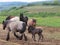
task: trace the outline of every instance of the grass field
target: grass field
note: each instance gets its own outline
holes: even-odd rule
[[[60,17],[43,17],[45,18],[41,17],[31,17],[29,18],[33,18],[37,20],[37,26],[45,26],[56,27],[60,27]],[[0,16],[0,23],[2,23],[2,21],[7,17],[5,16]]]
[[[19,16],[21,12],[25,13],[23,14],[29,17],[30,18],[36,18],[37,22],[37,25],[40,26],[47,26],[56,27],[60,27],[60,6],[30,6],[26,7],[20,8],[21,7],[10,10],[7,10],[0,12],[0,23],[2,23],[2,22],[6,17],[6,16],[10,15]]]
[[[44,18],[40,17],[41,18],[36,18],[37,20],[37,25],[40,26],[45,26],[56,27],[60,27],[60,20],[59,22],[60,18],[60,17],[48,17]]]

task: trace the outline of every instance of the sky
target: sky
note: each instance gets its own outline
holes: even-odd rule
[[[47,1],[45,0],[0,0],[0,2],[15,2],[13,1],[18,2],[31,2],[42,1]]]

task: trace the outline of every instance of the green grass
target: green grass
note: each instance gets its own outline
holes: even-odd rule
[[[38,13],[25,13],[26,16],[31,17],[52,17],[59,16],[60,18],[60,13],[48,12],[40,12]]]
[[[60,27],[60,20],[59,22],[60,18],[60,17],[48,17],[44,18],[40,17],[41,18],[36,18],[37,20],[37,25],[40,26],[47,26],[56,27]]]
[[[27,6],[29,7],[19,8],[18,8],[10,10],[5,10],[1,12],[0,13],[0,23],[2,23],[2,22],[6,17],[6,16],[10,15],[19,16],[21,12],[25,13],[23,14],[29,17],[30,18],[36,18],[37,22],[37,26],[47,26],[56,27],[60,27],[60,6]]]
[[[60,6],[30,6],[28,7],[21,8],[17,8],[10,10],[5,10],[1,12],[0,11],[0,15],[19,15],[22,11],[24,14],[31,15],[39,15],[44,17],[45,16],[60,16]]]
[[[60,27],[60,17],[44,17],[46,18],[42,17],[28,17],[31,18],[35,18],[37,21],[37,26],[45,26],[56,27]],[[1,24],[4,19],[5,21],[6,16],[0,16],[0,22]]]
[[[0,16],[0,23],[2,23],[2,21],[7,17],[5,16]]]

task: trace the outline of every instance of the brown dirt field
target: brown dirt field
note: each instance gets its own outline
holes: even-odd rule
[[[10,40],[8,41],[4,40],[6,39],[7,30],[3,30],[2,27],[1,23],[0,26],[0,45],[60,45],[60,28],[48,27],[36,27],[38,28],[42,28],[43,30],[44,40],[39,42],[34,42],[32,39],[31,33],[30,35],[27,31],[25,32],[28,39],[28,41],[20,40],[16,39],[12,33],[11,31],[10,36]],[[38,38],[37,34],[36,37]]]

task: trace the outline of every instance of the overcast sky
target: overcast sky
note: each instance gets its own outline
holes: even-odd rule
[[[18,2],[18,1],[21,2],[19,1],[24,2],[31,2],[42,1],[47,1],[45,0],[0,0],[0,2],[15,2],[13,1]]]

